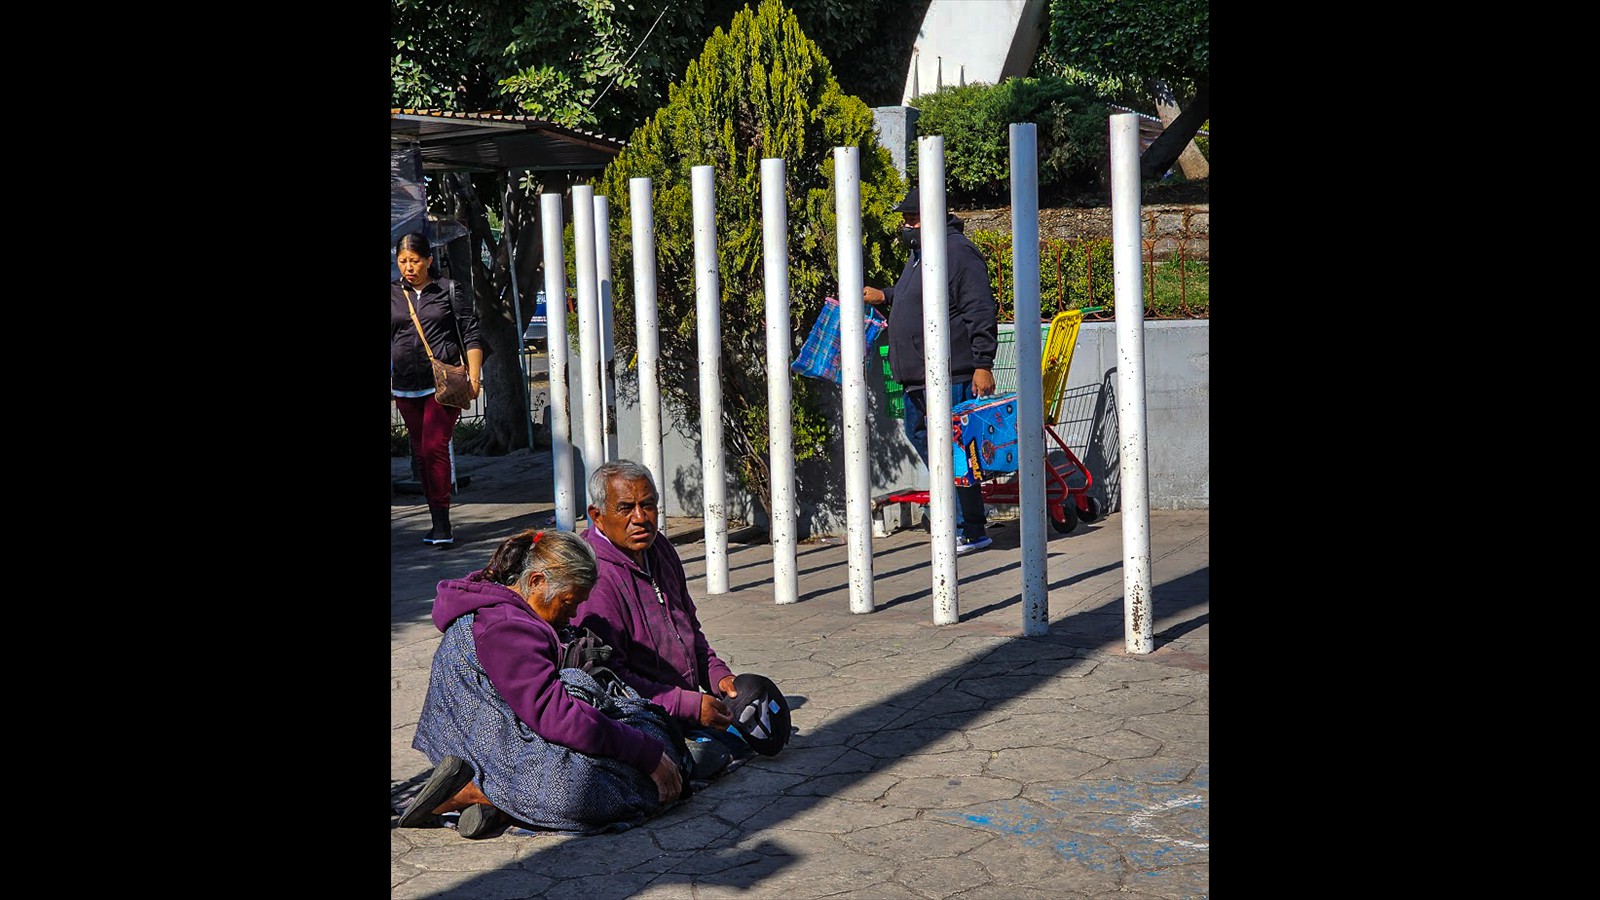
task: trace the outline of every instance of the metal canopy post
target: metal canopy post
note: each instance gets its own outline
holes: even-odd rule
[[[525,340],[523,336],[525,326],[520,314],[520,306],[514,250],[515,243],[511,235],[510,199],[513,183],[513,171],[508,169],[506,173],[506,185],[502,200],[502,239],[507,243],[508,273],[517,332],[519,370],[521,374],[521,385],[524,396],[529,451],[534,448],[533,408]]]

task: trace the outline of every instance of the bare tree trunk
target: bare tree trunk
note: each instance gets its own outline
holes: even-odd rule
[[[486,346],[482,372],[485,402],[483,431],[477,439],[463,443],[462,452],[494,456],[530,446],[527,390],[521,367],[522,330],[514,321],[504,240],[495,244],[485,208],[469,175],[452,173],[444,178],[453,206],[469,227],[465,265],[471,269],[480,334]],[[494,249],[492,268],[484,263],[485,249]]]
[[[521,318],[519,328],[524,332],[534,313],[536,293],[543,290],[543,242],[540,198],[526,198],[513,182],[509,187],[505,205],[502,241],[509,233],[514,239],[514,254],[516,266],[516,282],[519,294]]]
[[[1176,119],[1172,122],[1141,156],[1141,181],[1152,181],[1160,179],[1177,161],[1182,152],[1209,117],[1209,86],[1202,84],[1197,89],[1195,97]]]
[[[1149,86],[1156,105],[1157,112],[1164,128],[1171,127],[1181,112],[1171,88],[1166,81],[1157,79],[1151,82]],[[1178,164],[1185,178],[1191,181],[1209,178],[1209,163],[1193,140],[1190,140],[1178,157]]]

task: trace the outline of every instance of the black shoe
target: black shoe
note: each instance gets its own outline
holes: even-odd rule
[[[449,508],[443,509],[430,509],[432,520],[432,526],[422,542],[433,545],[447,545],[453,543],[452,529],[449,517]]]
[[[400,827],[423,827],[431,821],[436,826],[437,820],[432,810],[452,798],[472,780],[475,773],[470,764],[456,756],[446,755],[435,767],[429,779],[403,812],[398,823]]]
[[[458,831],[461,836],[468,839],[480,839],[492,836],[510,825],[510,816],[492,805],[482,804],[474,804],[461,813],[458,823]]]

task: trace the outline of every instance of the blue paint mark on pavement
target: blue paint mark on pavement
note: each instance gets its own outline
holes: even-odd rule
[[[1209,862],[1209,766],[1202,766],[1184,780],[1185,771],[1156,772],[1142,780],[1115,780],[1062,786],[1044,792],[1045,802],[1018,799],[940,815],[945,820],[1023,841],[1023,845],[1049,848],[1064,860],[1094,871],[1152,879],[1171,875],[1186,880],[1196,877],[1195,864]],[[1203,886],[1192,896],[1205,897]]]

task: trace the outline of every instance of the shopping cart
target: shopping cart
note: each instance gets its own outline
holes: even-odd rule
[[[1051,322],[1042,349],[1042,391],[1044,399],[1044,432],[1054,449],[1047,449],[1045,479],[1047,514],[1052,527],[1059,533],[1071,533],[1079,523],[1095,522],[1103,513],[1102,504],[1088,493],[1093,484],[1092,475],[1057,430],[1063,423],[1067,378],[1083,315],[1103,307],[1089,307],[1058,313]],[[981,494],[986,505],[1020,505],[1020,482],[1018,473],[1007,473],[981,483]],[[1001,335],[995,361],[996,391],[1002,393],[1017,390],[1014,334]],[[891,503],[914,503],[925,506],[929,501],[929,490],[892,492],[874,502],[875,509]]]

